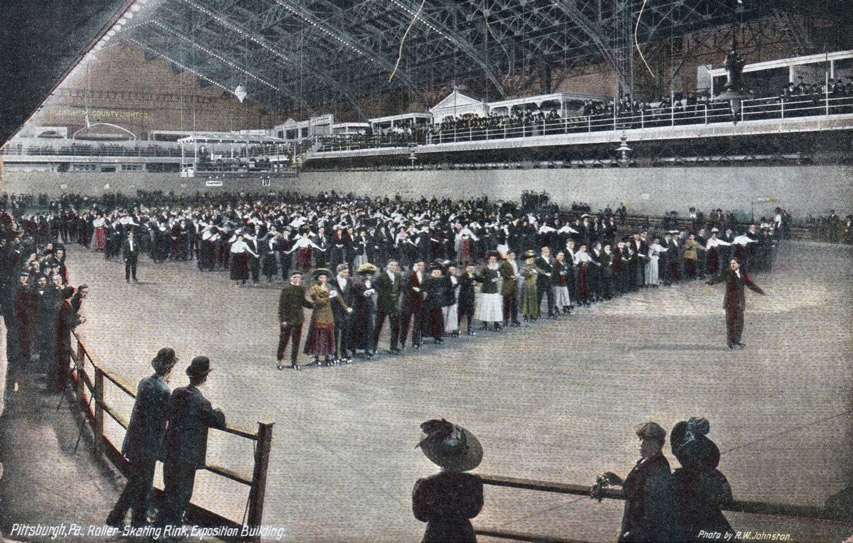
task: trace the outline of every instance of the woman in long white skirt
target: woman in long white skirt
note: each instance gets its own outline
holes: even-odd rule
[[[660,285],[659,262],[660,254],[669,250],[659,244],[659,239],[655,238],[650,246],[648,251],[649,261],[646,266],[645,271],[645,285],[657,287]]]
[[[501,294],[500,276],[498,268],[497,257],[497,252],[489,252],[488,263],[478,277],[478,281],[482,283],[478,318],[483,324],[483,328],[486,329],[489,323],[493,323],[495,330],[499,330],[504,320],[503,313],[503,298]]]
[[[443,306],[442,309],[444,320],[444,330],[446,334],[457,336],[459,335],[458,308],[459,281],[456,275],[457,267],[452,264],[448,266],[447,278],[449,282],[449,289],[448,299],[453,303],[448,305]]]

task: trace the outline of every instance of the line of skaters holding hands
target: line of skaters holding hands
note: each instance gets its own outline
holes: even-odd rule
[[[666,231],[662,240],[641,231],[612,244],[578,242],[569,238],[556,255],[548,245],[519,255],[504,244],[486,254],[485,264],[436,260],[428,263],[416,256],[410,270],[403,271],[398,260],[391,258],[382,270],[368,261],[359,265],[351,278],[349,264],[341,262],[334,270],[319,267],[310,274],[310,288],[303,286],[306,273],[297,267],[290,273],[289,284],[282,290],[279,303],[280,339],[277,351],[277,367],[282,370],[285,353],[290,344],[290,367],[297,369],[305,309],[312,309],[303,354],[313,356],[315,365],[347,364],[356,356],[371,359],[379,349],[379,339],[386,322],[390,330],[388,353],[398,356],[408,345],[418,351],[427,337],[438,343],[461,334],[476,335],[475,319],[483,332],[535,322],[543,316],[554,319],[570,315],[576,304],[586,306],[647,287],[655,287],[720,273],[722,263],[735,256],[748,264],[751,260],[749,232],[736,238],[730,231],[721,239],[715,227],[708,236]]]
[[[47,243],[52,240],[75,241],[103,252],[108,259],[122,254],[130,231],[135,231],[139,254],[148,255],[154,262],[196,260],[200,271],[228,270],[236,284],[259,283],[261,275],[271,282],[275,276],[287,280],[292,269],[334,268],[344,262],[353,270],[367,261],[381,267],[394,258],[407,270],[417,259],[431,261],[484,262],[487,253],[504,245],[520,256],[526,251],[548,246],[555,257],[571,238],[579,251],[582,242],[592,254],[597,242],[614,250],[621,222],[608,208],[601,214],[565,214],[556,209],[533,211],[520,209],[515,202],[491,201],[486,198],[464,200],[436,199],[410,200],[348,196],[326,193],[310,196],[289,193],[269,194],[227,193],[168,199],[142,194],[131,200],[78,201],[69,197],[49,214],[24,215],[19,219],[24,228]],[[698,216],[692,228],[702,253],[707,237]],[[697,262],[700,274],[704,269],[704,259],[701,253]],[[731,224],[709,222],[723,229]],[[718,240],[732,242],[720,233]]]

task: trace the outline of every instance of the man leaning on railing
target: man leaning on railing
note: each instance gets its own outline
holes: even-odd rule
[[[175,389],[169,401],[168,412],[168,424],[164,441],[164,502],[157,520],[158,525],[176,527],[180,528],[183,524],[183,517],[192,497],[196,471],[206,466],[206,456],[209,427],[223,429],[225,425],[225,415],[218,409],[214,409],[199,389],[206,381],[211,370],[209,358],[197,355],[192,361],[186,372],[190,380],[189,386]]]
[[[122,448],[122,453],[129,463],[127,484],[123,492],[107,518],[106,525],[124,531],[124,518],[128,510],[132,510],[131,527],[141,529],[147,522],[147,511],[150,493],[152,489],[156,461],[161,455],[161,445],[166,429],[170,391],[168,381],[173,367],[178,360],[172,348],[161,348],[151,363],[155,373],[141,380],[138,385],[136,398]]]

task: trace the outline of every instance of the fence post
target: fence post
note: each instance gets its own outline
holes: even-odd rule
[[[273,423],[258,423],[257,444],[255,455],[255,462],[249,498],[249,506],[247,520],[249,528],[258,528],[262,525],[265,491],[271,446]],[[259,535],[249,540],[259,542],[261,537]]]
[[[591,132],[591,115],[588,115],[588,132],[592,133]]]
[[[704,124],[708,125],[708,105],[706,104],[704,104]]]
[[[104,413],[103,409],[104,401],[104,380],[103,371],[100,367],[95,367],[94,397],[94,402],[95,412],[93,433],[94,431],[95,451],[100,454],[103,450],[104,418]]]
[[[641,128],[644,128],[644,112],[641,108],[640,113]]]
[[[781,107],[781,119],[784,119],[785,107],[785,101],[783,97],[780,101]]]
[[[85,373],[85,367],[84,369],[86,352],[82,341],[75,335],[78,343],[77,346],[77,392],[79,401],[84,401],[84,397],[83,395],[85,388],[85,384],[83,378],[83,373]]]

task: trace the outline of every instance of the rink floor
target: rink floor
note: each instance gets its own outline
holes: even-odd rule
[[[531,327],[450,340],[396,357],[387,355],[341,367],[276,371],[278,284],[236,288],[224,272],[200,273],[193,263],[140,261],[139,284],[125,284],[122,264],[77,246],[69,250],[69,267],[73,284],[89,283],[91,294],[83,306],[88,322],[79,329],[92,350],[131,383],[150,373],[149,361],[161,346],[173,346],[181,359],[171,386],[187,384],[183,369],[195,355],[209,355],[214,369],[203,391],[235,424],[252,429],[259,420],[275,422],[264,524],[286,528],[288,541],[417,541],[424,528],[411,514],[411,490],[415,480],[437,470],[414,446],[419,438],[419,422],[442,416],[475,432],[486,451],[478,473],[588,485],[604,470],[625,474],[639,457],[634,425],[652,419],[668,428],[693,415],[710,419],[712,437],[723,452],[720,469],[728,477],[737,499],[818,505],[851,485],[853,438],[851,407],[853,384],[851,309],[853,302],[853,251],[848,247],[789,241],[781,250],[773,274],[753,277],[769,296],[747,292],[745,351],[726,349],[722,287],[696,283],[646,290],[584,310],[559,321],[540,321]],[[622,503],[487,487],[485,506],[474,526],[553,535],[587,541],[611,541],[618,530]],[[851,525],[729,514],[735,529],[787,533],[796,541],[840,541],[853,533]],[[195,501],[237,520],[243,516],[247,489],[204,473],[199,477]],[[252,449],[247,441],[213,432],[208,461],[250,474]],[[108,399],[128,416],[131,404],[115,389],[108,389]],[[116,425],[108,425],[109,434],[119,443],[123,434]]]

